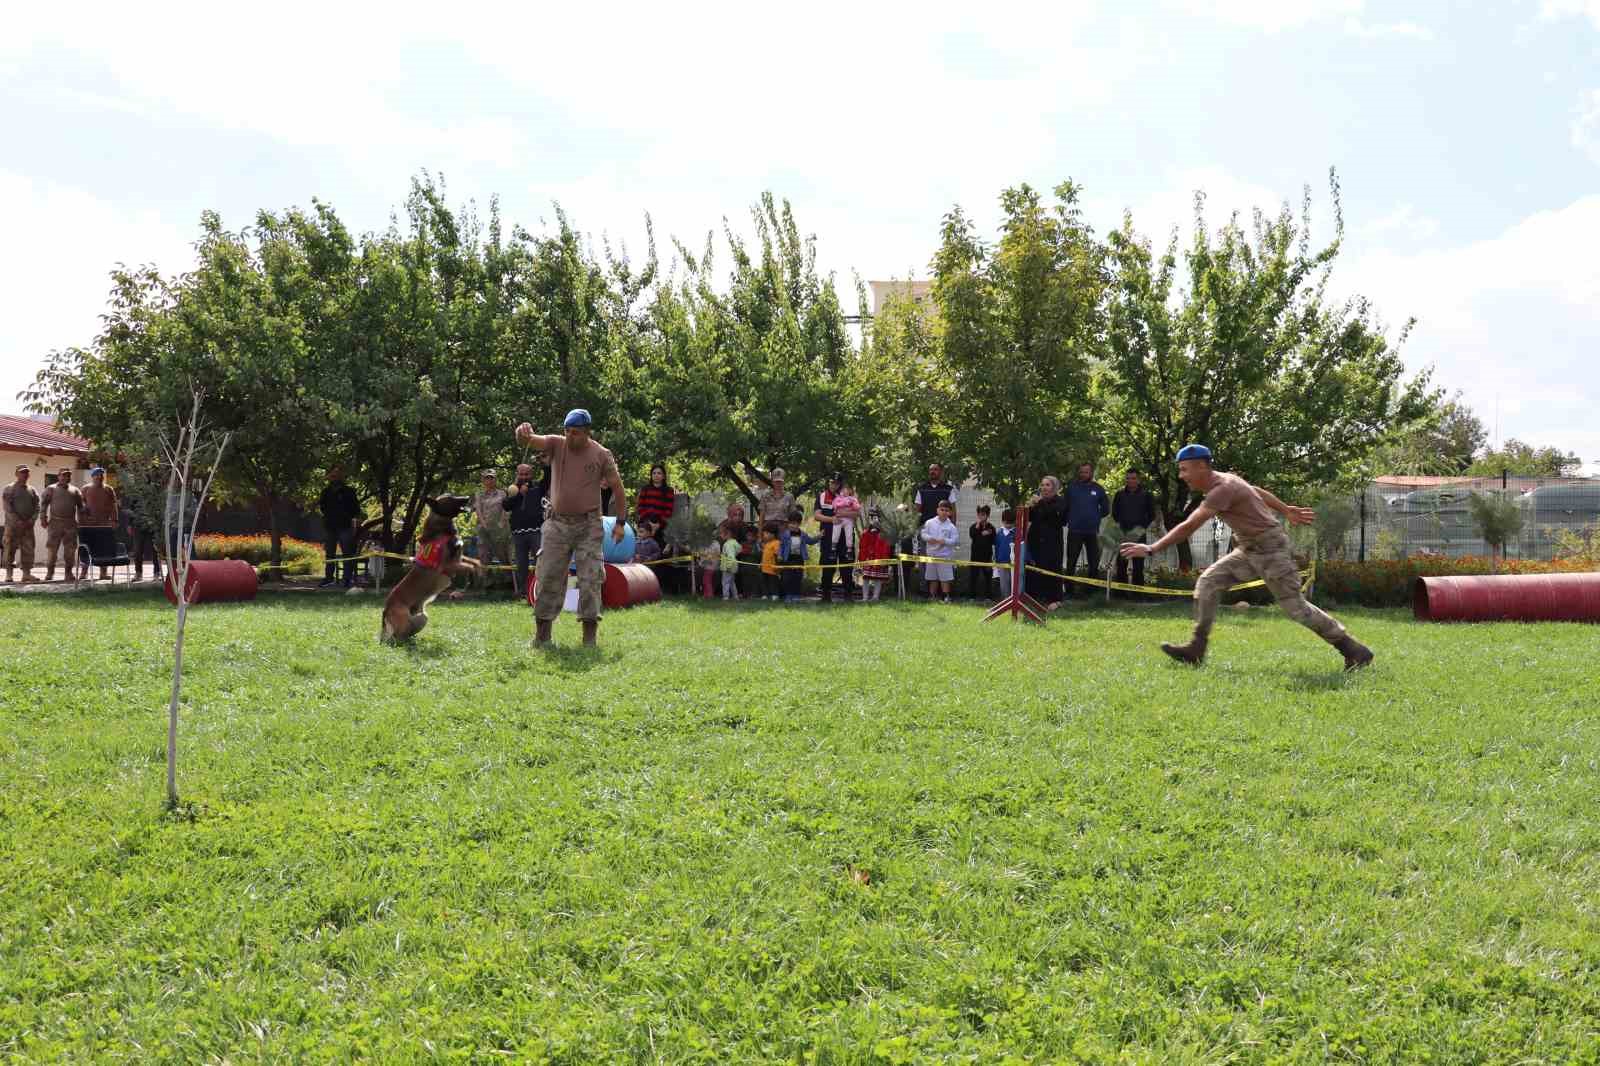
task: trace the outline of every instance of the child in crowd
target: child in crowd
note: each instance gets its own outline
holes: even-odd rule
[[[718,598],[717,577],[720,568],[722,543],[725,538],[723,526],[719,526],[711,543],[700,551],[698,562],[701,573],[701,593],[704,598],[711,599]]]
[[[638,535],[632,562],[637,563],[652,563],[662,558],[662,551],[658,538],[658,524],[651,518],[641,518],[638,524]]]
[[[1000,528],[996,531],[994,550],[994,560],[997,565],[993,572],[1000,582],[1001,599],[1008,598],[1011,594],[1013,550],[1016,539],[1015,521],[1017,512],[1012,508],[1007,508],[1002,511]],[[1028,560],[1026,548],[1024,544],[1023,553],[1025,566]]]
[[[774,522],[770,522],[762,528],[761,569],[763,598],[772,601],[777,601],[781,594],[779,562],[780,540],[780,527]]]
[[[738,600],[737,580],[741,543],[738,538],[734,537],[730,526],[724,521],[718,528],[718,535],[722,545],[719,560],[721,579],[722,598],[726,600]]]
[[[808,561],[808,545],[818,544],[821,538],[805,533],[801,527],[803,512],[798,508],[794,508],[788,513],[786,551],[782,557],[785,565],[794,569],[785,569],[782,573],[783,598],[788,603],[800,602],[804,568]]]
[[[942,560],[953,559],[955,548],[959,541],[959,532],[950,518],[952,508],[948,501],[939,501],[935,518],[928,520],[921,529],[921,534],[928,556]],[[954,566],[948,562],[931,562],[925,564],[924,579],[928,587],[930,599],[937,597],[945,604],[949,604],[954,578]]]
[[[861,537],[858,550],[858,558],[863,586],[863,603],[880,600],[883,585],[890,578],[890,570],[886,562],[893,555],[888,540],[883,536],[880,517],[875,512],[869,517],[867,530]]]
[[[976,522],[969,527],[970,559],[975,564],[989,564],[995,560],[996,530],[990,521],[991,508],[987,505],[981,505],[976,508]],[[970,576],[970,593],[973,599],[986,600],[990,598],[992,579],[991,567],[987,565],[975,565],[967,569]]]
[[[856,521],[862,513],[862,507],[852,485],[847,482],[842,485],[841,492],[832,499],[835,520],[831,528],[835,555],[843,559],[848,558],[848,552],[855,547]]]

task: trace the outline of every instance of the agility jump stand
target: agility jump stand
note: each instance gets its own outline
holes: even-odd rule
[[[1010,614],[1014,620],[1019,617],[1027,619],[1035,623],[1044,624],[1044,607],[1023,591],[1024,571],[1023,561],[1029,516],[1029,508],[1019,507],[1017,513],[1017,521],[1012,549],[1011,568],[1012,572],[1011,593],[1007,598],[998,603],[986,614],[984,621],[988,621]]]

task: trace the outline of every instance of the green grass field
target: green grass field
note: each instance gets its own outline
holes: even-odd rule
[[[1153,644],[1187,633],[1185,607],[1066,610],[1042,630],[982,624],[974,607],[648,607],[607,617],[599,653],[579,652],[570,615],[557,627],[558,651],[533,653],[527,608],[481,602],[441,606],[413,648],[378,647],[376,599],[296,594],[191,614],[177,814],[162,810],[172,610],[154,595],[0,597],[0,692],[0,1059],[23,1061],[745,1061],[1550,1062],[1600,1059],[1600,628],[1572,626],[1425,627],[1396,612],[1340,613],[1380,657],[1371,672],[1346,678],[1333,651],[1271,610],[1224,611],[1205,670],[1168,664]]]

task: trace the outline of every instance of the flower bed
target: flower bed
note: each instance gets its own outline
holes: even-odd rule
[[[267,534],[239,535],[202,534],[194,539],[195,558],[208,560],[239,559],[257,566],[259,576],[265,579],[283,575],[311,576],[322,572],[324,563],[323,548],[318,544],[286,536],[282,538],[282,568],[268,568],[264,565],[271,562],[271,538]]]
[[[1496,571],[1489,558],[1481,556],[1457,557],[1414,557],[1403,560],[1358,562],[1334,561],[1319,563],[1315,597],[1319,601],[1381,607],[1406,607],[1410,605],[1413,582],[1417,577],[1486,575],[1496,572],[1505,575],[1585,572],[1595,568],[1592,564],[1579,560],[1502,560]]]

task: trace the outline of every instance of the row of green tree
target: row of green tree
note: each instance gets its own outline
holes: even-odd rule
[[[1082,219],[1072,183],[1045,196],[1024,184],[1001,193],[999,231],[988,237],[959,206],[943,220],[929,307],[895,298],[872,319],[859,281],[853,294],[864,324],[857,340],[833,279],[817,272],[815,239],[804,236],[788,205],[764,195],[743,229],[726,223],[697,248],[675,240],[664,263],[651,236],[638,262],[603,241],[598,251],[563,212],[540,234],[449,204],[441,181],[422,175],[387,231],[354,236],[329,205],[258,214],[253,226],[231,232],[214,213],[203,215],[195,269],[175,277],[148,268],[116,270],[103,330],[87,345],[54,352],[25,400],[134,466],[200,388],[217,428],[233,432],[220,486],[225,496],[263,500],[275,523],[282,501],[310,499],[328,465],[340,461],[369,503],[371,531],[392,548],[411,540],[428,497],[468,482],[477,468],[520,460],[510,430],[521,419],[549,428],[571,407],[586,406],[626,473],[641,479],[650,462],[668,461],[681,488],[721,485],[750,497],[777,465],[801,493],[844,469],[864,492],[899,492],[934,458],[1018,501],[1044,476],[1087,458],[1145,469],[1169,525],[1195,503],[1172,475],[1171,455],[1189,440],[1211,441],[1237,472],[1290,491],[1351,478],[1385,450],[1426,452],[1417,435],[1450,433],[1459,412],[1429,387],[1426,373],[1407,379],[1397,348],[1363,299],[1332,300],[1327,286],[1342,235],[1337,182],[1331,182],[1335,238],[1313,245],[1309,204],[1210,227],[1197,194],[1192,232],[1157,249],[1128,220],[1102,239]]]

